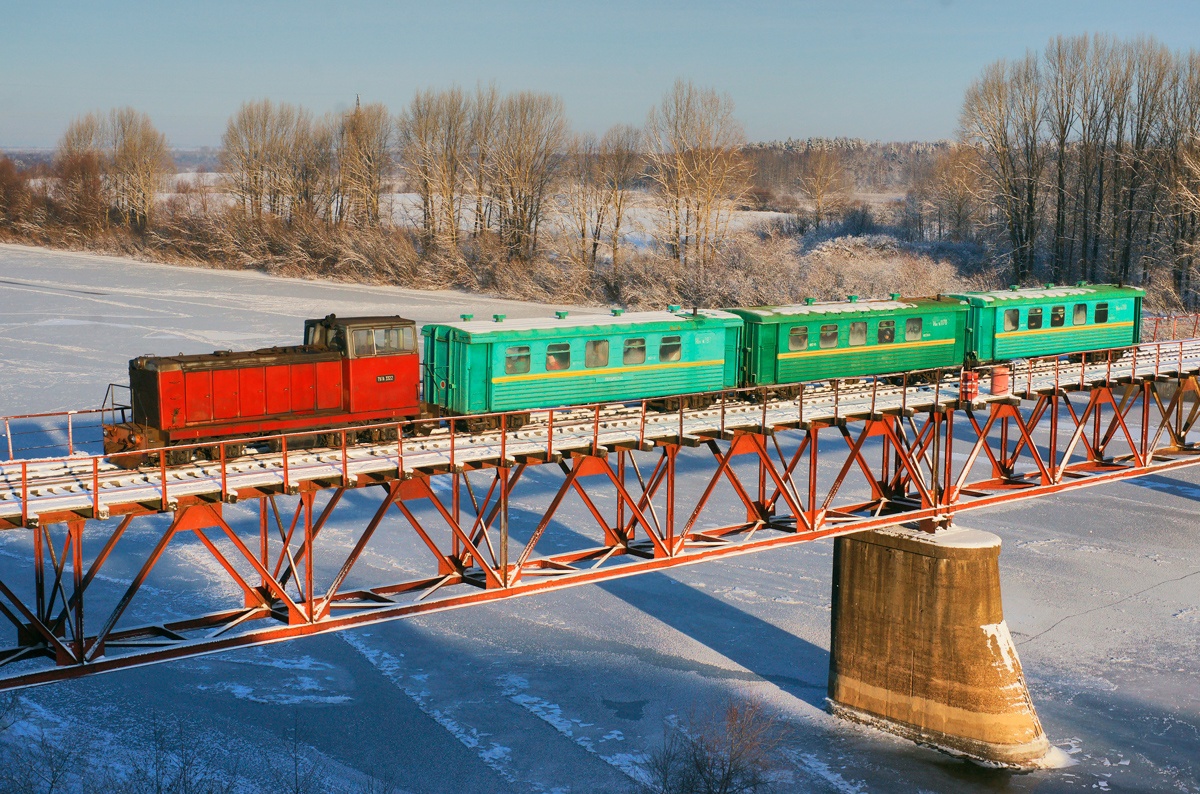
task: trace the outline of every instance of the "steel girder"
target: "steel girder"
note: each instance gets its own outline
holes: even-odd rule
[[[928,411],[871,412],[833,422],[803,421],[618,445],[593,444],[591,450],[498,460],[498,465],[456,465],[441,473],[377,475],[239,495],[257,502],[255,520],[230,520],[222,502],[179,497],[165,529],[154,517],[168,505],[151,505],[114,520],[48,515],[26,532],[20,569],[0,577],[0,610],[14,644],[0,651],[0,689],[10,689],[568,587],[910,521],[930,529],[949,523],[959,512],[1196,464],[1200,392],[1194,374],[1057,387],[982,406],[963,401],[932,406]],[[181,543],[199,544],[225,578],[207,583],[210,590],[231,583],[239,598],[224,608],[174,620],[138,623],[126,617],[133,603],[156,606],[143,585]],[[369,552],[393,555],[396,539],[406,539],[405,563],[417,552],[428,570],[405,579],[361,562]],[[348,536],[344,528],[360,514],[343,497],[364,490],[377,494],[368,521]]]

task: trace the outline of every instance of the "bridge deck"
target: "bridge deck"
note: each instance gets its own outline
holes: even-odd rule
[[[467,434],[442,428],[425,437],[370,445],[253,454],[224,462],[199,462],[175,467],[123,469],[96,455],[0,463],[0,526],[35,525],[41,516],[75,515],[92,518],[174,509],[181,498],[228,502],[246,494],[348,485],[456,470],[551,460],[573,453],[641,447],[665,442],[695,445],[702,440],[737,432],[835,423],[883,414],[927,412],[938,406],[958,408],[960,384],[956,373],[949,373],[936,388],[929,384],[894,385],[881,380],[809,384],[798,398],[755,401],[753,390],[722,393],[713,407],[658,413],[640,405],[593,406],[534,412],[534,422],[516,431]],[[1011,373],[1011,393],[993,396],[989,371],[983,371],[976,406],[1059,391],[1076,391],[1107,382],[1122,383],[1192,375],[1200,371],[1200,339],[1144,345],[1124,351],[1115,359],[1086,364],[1051,358],[1015,363]]]

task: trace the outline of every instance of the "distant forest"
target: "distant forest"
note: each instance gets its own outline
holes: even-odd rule
[[[11,152],[0,160],[0,238],[117,252],[169,261],[431,287],[454,287],[543,300],[625,305],[775,303],[818,297],[1089,280],[1142,285],[1157,310],[1195,309],[1200,177],[1200,53],[1171,51],[1154,40],[1085,36],[1052,39],[1041,52],[987,66],[964,95],[957,139],[931,142],[872,142],[844,137],[747,143],[730,97],[682,80],[668,90],[640,127],[616,126],[599,136],[572,132],[559,97],[531,92],[503,93],[493,86],[420,91],[398,113],[373,103],[321,117],[302,107],[262,100],[246,102],[229,120],[219,148],[175,151],[146,115],[129,107],[75,118],[53,151]]]

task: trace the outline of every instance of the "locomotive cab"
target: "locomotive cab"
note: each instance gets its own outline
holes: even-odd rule
[[[338,352],[342,357],[347,406],[351,413],[375,412],[403,406],[410,409],[418,405],[419,369],[415,322],[396,316],[359,317],[343,319],[330,315],[322,319],[305,321],[304,341],[306,346]]]

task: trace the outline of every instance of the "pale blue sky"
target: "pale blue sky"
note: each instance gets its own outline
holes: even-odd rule
[[[848,0],[844,2],[643,2],[592,0],[588,3],[514,2],[309,2],[68,2],[0,0],[0,147],[52,146],[71,117],[90,109],[129,105],[148,112],[176,147],[216,145],[228,116],[245,100],[266,97],[303,104],[318,112],[346,107],[356,94],[399,111],[417,88],[494,80],[502,90],[530,89],[561,94],[574,127],[597,132],[616,122],[641,124],[648,109],[678,76],[731,93],[750,140],[839,135],[891,140],[933,139],[953,136],[963,90],[986,63],[1042,46],[1056,33],[1106,32],[1126,36],[1150,33],[1177,50],[1200,45],[1199,0],[1097,0],[1088,3],[1059,0]]]

